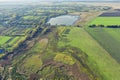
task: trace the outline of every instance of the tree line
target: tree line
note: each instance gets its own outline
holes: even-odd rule
[[[89,25],[90,28],[99,28],[97,27],[102,28],[120,28],[120,25],[101,25],[103,24],[99,25],[93,24],[94,25]]]

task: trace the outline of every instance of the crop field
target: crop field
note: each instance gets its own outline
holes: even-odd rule
[[[115,25],[120,25],[120,11],[113,11],[109,12],[105,12],[100,15],[90,22],[89,25],[102,25],[106,26]]]
[[[120,60],[119,56],[120,48],[120,35],[119,37],[120,31],[120,11],[116,9],[116,12],[106,12],[109,11],[114,11],[111,7],[107,6],[94,6],[86,4],[82,4],[78,2],[49,2],[47,3],[41,2],[36,4],[30,3],[32,5],[21,5],[23,4],[11,6],[10,5],[4,6],[6,5],[0,5],[0,43],[0,80],[57,80],[120,80]],[[75,24],[70,26],[62,25],[59,26],[55,25],[53,26],[47,23],[50,19],[62,15],[67,15],[80,16],[80,19]],[[117,26],[114,28],[112,27]]]
[[[11,37],[5,36],[0,36],[0,45],[2,45],[6,43]]]
[[[102,75],[102,80],[112,80],[110,79],[116,80],[120,79],[120,78],[119,74],[120,76],[119,67],[120,67],[119,63],[115,62],[117,61],[115,60],[111,57],[112,56],[108,54],[110,53],[106,51],[96,40],[96,39],[93,38],[95,37],[90,37],[92,36],[88,34],[84,29],[78,28],[70,28],[69,27],[70,31],[68,34],[64,34],[64,33],[62,34],[66,36],[63,38],[65,38],[69,41],[65,43],[67,44],[66,45],[70,45],[76,47],[77,47],[87,54],[88,56],[88,65],[92,67],[90,68],[97,72],[101,75]],[[91,33],[95,35],[96,35],[95,32],[98,33],[96,32],[98,31],[95,31]],[[104,42],[104,43],[108,41],[109,40],[104,41],[106,40],[100,40]],[[64,41],[60,41],[61,44],[63,42],[65,44]],[[99,35],[96,36],[100,37]],[[107,44],[110,45],[110,43]],[[112,51],[114,49],[113,47]],[[101,36],[103,35],[102,33]],[[60,43],[59,45],[61,46]],[[102,37],[101,39],[103,39]],[[111,64],[112,62],[112,66]]]
[[[120,29],[112,29],[106,28],[108,29],[104,28],[103,29],[99,28],[96,28],[94,29],[88,29],[88,31],[93,37],[94,38],[98,41],[103,48],[107,50],[112,57],[119,63],[120,63],[120,57],[119,59],[120,53],[119,55],[120,50],[119,52],[120,48],[119,45],[120,47],[120,38],[119,33],[120,35]]]
[[[19,37],[14,37],[16,38],[12,38],[11,42],[10,40],[8,44],[10,45],[14,45],[14,43],[15,43],[21,38]]]
[[[119,33],[120,35],[120,31],[119,27],[116,27],[120,25],[120,14],[119,14],[120,12],[107,12],[102,14],[101,15],[89,23],[88,25],[93,25],[97,26],[93,28],[89,28],[90,26],[85,28],[85,29],[91,36],[107,53],[111,58],[110,59],[115,61],[116,63],[115,65],[109,66],[108,67],[109,68],[113,69],[116,67],[114,66],[118,64],[119,67],[120,65],[119,66],[120,61],[120,57],[119,59],[120,53],[119,54],[120,50],[119,52],[120,48],[120,38]],[[119,75],[118,77],[117,74],[120,74],[119,72],[116,72],[116,78],[115,77],[114,73],[113,75],[112,73],[111,75],[111,79],[116,80],[120,79]],[[101,28],[98,26],[102,25],[105,26]],[[111,73],[111,71],[116,71],[115,70],[109,70],[110,72]],[[115,69],[118,70],[119,70],[119,68]],[[106,70],[107,68],[107,67],[106,65]],[[108,58],[107,60],[109,61]],[[110,65],[109,63],[108,65]],[[105,80],[107,80],[106,78]],[[112,27],[109,27],[110,26]],[[105,53],[104,54],[105,56]],[[107,71],[106,72],[107,74]]]
[[[7,50],[9,49],[12,50],[14,46],[19,44],[19,42],[21,42],[24,37],[17,37],[19,36],[14,37],[10,36],[12,37],[8,36],[0,36],[0,47],[1,47]]]
[[[106,25],[104,26],[111,25],[120,25],[120,17],[97,17],[97,18],[90,22],[89,25],[94,25],[92,24],[99,25]]]
[[[39,16],[24,16],[23,19],[28,20],[35,20],[39,18]]]
[[[21,27],[23,28],[13,27],[8,28],[4,27],[1,27],[0,32],[0,48],[1,46],[3,50],[4,49],[7,51],[12,51],[16,48],[18,47],[16,46],[20,45],[18,44],[25,40],[25,38],[26,36],[24,35],[28,34],[31,29],[32,28],[25,28]]]
[[[36,69],[37,71],[40,67],[41,65],[42,67],[42,61],[40,57],[40,55],[33,55],[35,56],[30,56],[24,60],[21,67],[20,72],[23,71],[25,71],[27,75],[30,75],[30,73],[35,72],[36,72]]]
[[[0,29],[0,48],[3,50],[7,50],[5,51],[11,52],[18,47],[19,44],[25,40],[27,36],[30,32],[32,29],[31,27],[22,26],[24,27],[20,26],[22,27],[9,27],[7,28],[3,26],[1,26]],[[6,52],[1,52],[4,53]]]
[[[19,36],[23,36],[33,28],[29,28],[24,26],[25,27],[19,27],[21,28],[17,27],[13,27],[7,28],[4,27],[2,30],[0,35],[4,35],[13,36],[18,35]]]
[[[100,15],[100,17],[120,17],[120,11],[116,11],[118,12],[106,12]]]

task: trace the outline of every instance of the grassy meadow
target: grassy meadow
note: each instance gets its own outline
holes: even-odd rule
[[[62,45],[65,44],[71,46],[72,46],[76,47],[80,49],[88,55],[88,60],[89,62],[87,63],[92,70],[94,70],[94,72],[98,72],[98,75],[99,73],[102,77],[102,80],[116,80],[120,79],[120,75],[119,77],[120,73],[119,71],[120,69],[120,64],[115,61],[117,60],[114,60],[111,56],[97,41],[82,28],[74,28],[68,27],[65,29],[70,29],[69,33],[67,34],[63,34],[65,33],[61,34],[64,35],[64,39],[65,38],[69,41],[65,43],[61,39],[58,45],[61,46],[62,43]]]
[[[120,17],[99,17],[95,18],[92,22],[91,20],[90,25],[96,24],[97,25],[101,25],[101,24],[106,26],[109,25],[120,25]]]
[[[95,40],[97,40],[100,45],[113,57],[116,61],[120,63],[120,57],[119,59],[120,53],[119,55],[120,50],[119,52],[120,48],[119,45],[120,47],[120,35],[119,37],[120,31],[119,33],[120,29],[116,29],[102,28],[98,28],[92,29],[88,28],[87,30]]]

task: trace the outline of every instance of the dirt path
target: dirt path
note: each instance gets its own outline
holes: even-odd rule
[[[71,14],[80,16],[80,19],[77,21],[76,21],[75,25],[81,25],[79,26],[83,27],[93,19],[102,13],[103,12],[77,12],[73,13],[69,13]]]
[[[47,44],[48,42],[48,38],[44,38],[42,39],[38,42],[43,43]]]

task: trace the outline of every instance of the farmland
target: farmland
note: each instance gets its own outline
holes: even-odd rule
[[[120,17],[98,17],[94,19],[94,20],[90,22],[90,25],[94,25],[92,24],[99,25],[106,25],[104,26],[111,25],[120,25],[120,21],[119,23],[120,19]]]
[[[106,53],[104,53],[102,58],[102,59],[108,58],[105,55],[106,54],[109,56],[109,60],[107,59],[106,61],[105,60],[103,61],[104,63],[105,61],[106,66],[105,65],[103,64],[101,64],[102,66],[97,66],[99,67],[99,71],[103,66],[103,65],[104,65],[104,69],[107,68],[105,69],[109,71],[104,71],[106,72],[104,74],[105,80],[106,80],[111,77],[111,79],[116,80],[120,79],[119,78],[119,75],[118,77],[116,73],[116,78],[114,74],[115,74],[114,71],[116,72],[113,67],[114,65],[114,67],[118,66],[119,67],[115,69],[118,70],[119,70],[119,68],[120,64],[119,66],[120,61],[119,56],[120,56],[119,54],[120,50],[119,52],[120,48],[119,50],[120,42],[120,35],[119,37],[120,31],[119,26],[120,24],[119,19],[120,21],[119,12],[110,11],[112,12],[106,12],[97,17],[91,21],[86,25],[88,26],[84,28],[88,33],[99,45],[103,50],[106,50],[104,51],[108,53]],[[116,63],[111,65],[113,66],[110,66],[111,63],[108,62],[106,63],[107,60],[110,61],[110,62],[113,61],[115,61],[112,63]],[[103,52],[102,52],[98,51],[98,53],[100,52],[101,55]],[[113,70],[109,70],[111,68]],[[117,72],[118,74],[120,73],[118,72]],[[97,46],[96,49],[98,48]],[[95,44],[94,42],[93,44]],[[95,51],[94,49],[93,51]],[[89,43],[90,45],[90,42]],[[107,75],[108,74],[110,75]]]
[[[119,50],[120,43],[119,38],[120,38],[119,34],[120,32],[119,32],[120,30],[118,26],[120,25],[119,21],[120,17],[119,18],[116,12],[116,14],[114,13],[115,14],[110,13],[112,14],[107,14],[107,12],[99,16],[88,24],[88,25],[92,25],[93,24],[97,26],[94,28],[85,28],[92,37],[97,41],[98,41],[98,42],[113,58],[119,63],[120,61],[119,56],[119,52],[120,48]],[[103,25],[104,27],[99,28],[100,25]],[[108,27],[108,26],[112,26],[113,27]]]
[[[112,17],[110,16],[116,17],[120,17],[120,12],[119,11],[116,11],[112,12],[106,12],[101,14],[100,17]]]
[[[120,23],[119,21],[120,19],[120,11],[118,10],[112,10],[114,11],[104,12],[90,22],[88,25],[93,25],[100,26],[98,25],[109,26],[113,26],[118,25],[119,27]]]
[[[28,20],[34,20],[38,18],[38,16],[24,16],[23,19]]]
[[[118,30],[114,29],[89,29],[88,32],[90,32],[91,35],[102,45],[104,49],[106,49],[115,60],[119,63],[120,61],[119,56],[119,52],[118,54],[119,50],[120,43],[119,38],[120,38],[118,34],[119,34],[119,28]]]
[[[120,74],[119,71],[118,72],[120,66],[119,63],[116,62],[109,54],[104,48],[105,44],[104,46],[99,45],[97,41],[88,34],[84,29],[76,28],[67,28],[71,30],[70,31],[69,34],[62,34],[67,36],[65,38],[69,39],[68,40],[68,44],[67,42],[66,45],[70,45],[76,47],[77,47],[87,54],[88,58],[88,62],[87,62],[88,64],[87,65],[91,66],[91,70],[92,69],[103,76],[102,79],[103,80],[110,80],[112,78],[114,80],[116,80],[120,78],[119,75]],[[101,32],[102,33],[99,29],[99,32],[98,31],[91,31],[92,35],[93,34],[100,39],[105,39],[105,37],[103,38],[100,37],[100,35],[95,34],[95,32],[97,33],[98,32],[98,33]],[[101,40],[101,42],[105,42],[103,43],[107,42],[107,40]],[[101,34],[102,37],[103,36],[106,34]],[[114,48],[111,48],[111,50],[114,50]],[[110,46],[109,42],[108,44],[106,43],[107,45],[109,44]],[[111,55],[113,56],[116,54]],[[117,45],[116,48],[118,47]],[[117,56],[119,55],[118,53]],[[112,66],[111,64],[112,62]],[[95,66],[92,66],[93,65]]]
[[[95,6],[82,4],[78,2],[43,2],[39,3],[26,3],[17,5],[15,4],[4,5],[0,5],[0,80],[57,80],[120,80],[120,60],[119,55],[120,49],[120,23],[119,10],[114,10],[109,6]],[[67,15],[80,16],[80,19],[72,25],[68,26],[66,24],[62,25],[52,25],[47,22],[52,18],[63,15]],[[90,27],[91,24],[94,27]],[[68,21],[69,22],[72,20]]]
[[[0,36],[0,45],[2,45],[6,43],[10,38],[11,37],[5,36]]]

